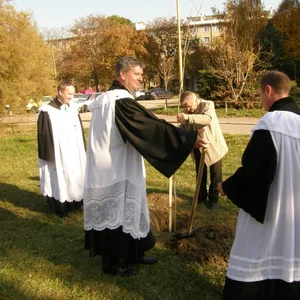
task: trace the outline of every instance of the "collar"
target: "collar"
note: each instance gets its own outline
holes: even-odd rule
[[[69,107],[69,104],[63,104],[58,98],[57,96],[54,100],[55,103],[60,110],[62,106],[65,107]]]
[[[298,114],[300,114],[300,109],[293,98],[289,96],[289,97],[282,98],[274,102],[271,106],[269,110],[269,112],[275,111],[278,110],[289,111],[294,112]]]
[[[114,80],[111,86],[108,90],[110,91],[111,90],[119,89],[123,89],[128,91],[130,94],[130,91],[122,84],[117,80]]]

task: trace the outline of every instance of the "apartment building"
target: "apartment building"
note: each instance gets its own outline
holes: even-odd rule
[[[222,24],[224,21],[220,16],[214,15],[204,16],[206,15],[201,15],[197,17],[189,17],[188,19],[188,23],[191,29],[194,34],[194,37],[199,39],[200,44],[209,46],[213,39],[217,38],[221,35],[222,31]],[[275,13],[275,9],[269,8],[271,9],[263,11],[263,16],[269,19],[273,17]]]
[[[188,18],[188,22],[191,29],[194,35],[194,37],[199,39],[200,44],[207,45],[209,45],[213,40],[214,39],[220,36],[222,31],[222,24],[223,20],[213,15],[207,16],[201,15],[198,17],[192,17]]]

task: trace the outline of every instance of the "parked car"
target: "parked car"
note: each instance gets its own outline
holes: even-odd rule
[[[174,94],[171,92],[162,88],[154,88],[145,92],[145,99],[148,100],[166,99],[170,99],[172,98]]]
[[[79,99],[84,97],[86,95],[82,93],[75,93],[74,96],[75,99]]]
[[[37,113],[39,108],[44,104],[46,104],[54,100],[53,99],[51,96],[44,96],[38,100],[31,98],[26,106],[26,111],[29,112],[33,113]]]
[[[86,94],[89,96],[88,99],[89,100],[94,101],[92,100],[96,100],[97,97],[103,93],[101,92],[97,92],[90,94]]]
[[[74,105],[76,105],[79,112],[79,113],[83,113],[88,112],[88,105],[94,101],[98,96],[102,94],[102,92],[96,92],[98,93],[86,94],[82,94],[81,97],[75,97],[71,100]]]
[[[135,98],[137,100],[141,100],[145,99],[145,91],[144,89],[140,89],[138,90],[134,90],[132,93],[132,94]]]

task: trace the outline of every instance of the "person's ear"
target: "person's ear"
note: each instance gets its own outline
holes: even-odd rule
[[[272,92],[272,87],[270,85],[266,85],[265,88],[265,90],[268,96],[270,96]]]
[[[122,80],[125,80],[126,76],[126,72],[123,70],[120,71],[120,76]]]

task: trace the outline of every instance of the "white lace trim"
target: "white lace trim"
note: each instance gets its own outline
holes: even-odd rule
[[[84,226],[85,230],[90,230],[94,229],[100,231],[106,229],[115,229],[122,225],[124,233],[129,233],[134,238],[141,238],[146,236],[150,230],[150,222],[148,206],[145,192],[128,181],[124,181],[113,184],[115,185],[102,188],[85,189],[84,204]]]

